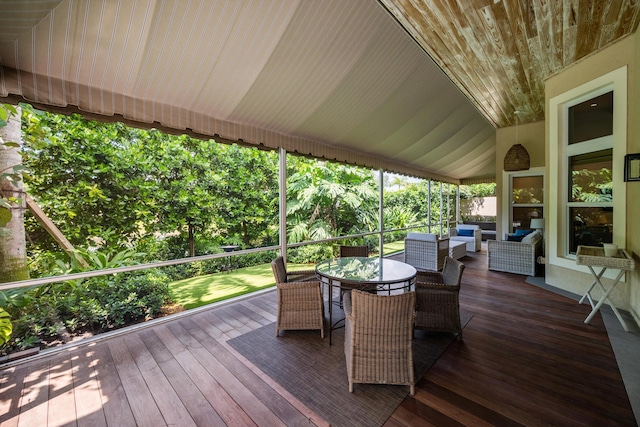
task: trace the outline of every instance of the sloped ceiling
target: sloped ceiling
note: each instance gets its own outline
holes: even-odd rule
[[[544,81],[553,74],[635,32],[640,21],[640,1],[631,0],[381,0],[388,9],[496,128],[511,126],[517,123],[525,123],[544,120]]]
[[[520,49],[500,47],[509,40],[506,33],[497,38],[495,29],[521,31],[521,24],[504,24],[521,17],[510,12],[518,1],[475,1],[463,10],[459,1],[291,0],[173,0],[102,0],[22,1],[0,2],[0,96],[12,101],[26,100],[42,108],[59,111],[79,110],[98,116],[121,118],[130,122],[216,137],[222,140],[278,148],[396,172],[454,182],[471,177],[495,175],[495,128],[514,122],[509,115],[520,102],[510,91],[516,91],[521,99],[531,99],[532,119],[537,119],[541,108],[533,103],[541,95],[542,81]],[[597,9],[595,23],[606,14],[607,20],[620,23],[613,36],[602,37],[579,52],[602,46],[636,29],[638,5],[621,0],[617,15]],[[557,41],[557,27],[542,25],[551,21],[550,1],[534,0],[526,11],[533,11],[538,36],[553,32]],[[541,42],[530,54],[543,55],[547,49],[557,58],[556,43]],[[490,14],[504,9],[497,27],[491,27]],[[564,1],[575,9],[588,2]],[[465,47],[477,32],[478,42]],[[514,46],[532,42],[526,37]],[[515,82],[521,86],[504,90]],[[492,63],[497,56],[501,68]]]

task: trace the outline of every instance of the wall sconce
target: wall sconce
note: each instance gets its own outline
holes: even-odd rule
[[[624,180],[625,182],[634,181],[640,181],[640,153],[633,154],[627,154],[625,157]]]

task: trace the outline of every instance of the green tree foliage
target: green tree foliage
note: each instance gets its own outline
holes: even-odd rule
[[[377,221],[378,187],[372,171],[331,162],[310,160],[302,157],[290,156],[288,162],[287,206],[288,234],[288,242],[298,242],[309,240],[317,240],[340,235],[353,234],[377,230]]]
[[[486,197],[495,196],[496,187],[496,183],[487,183],[483,184],[461,185],[460,188],[460,197],[467,199],[475,197]]]
[[[25,135],[24,161],[35,172],[26,181],[28,190],[72,244],[83,247],[89,238],[95,244],[121,249],[134,242],[161,236],[173,235],[171,256],[184,256],[189,248],[194,248],[194,238],[209,241],[214,237],[214,244],[237,242],[247,246],[270,244],[277,234],[277,157],[275,153],[219,144],[212,140],[200,140],[189,137],[168,135],[159,131],[130,128],[121,123],[102,123],[87,120],[78,115],[67,116],[40,113],[42,135]],[[31,220],[28,226],[29,236],[39,249],[54,249],[54,242]]]
[[[456,191],[455,186],[431,180],[431,187],[429,191],[429,180],[406,182],[396,190],[385,193],[385,228],[391,229],[396,228],[404,228],[419,225],[427,225],[430,211],[431,215],[431,232],[440,233],[440,221],[442,220],[443,234],[448,233],[448,221],[455,221]],[[425,227],[413,231],[429,231]],[[439,197],[442,190],[442,205]],[[396,237],[401,235],[396,233]]]

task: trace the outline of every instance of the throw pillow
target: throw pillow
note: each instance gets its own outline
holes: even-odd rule
[[[515,235],[518,236],[525,236],[528,234],[532,233],[535,230],[525,229],[518,229],[515,231]]]
[[[470,237],[474,236],[474,230],[472,229],[458,229],[457,231],[457,235],[460,236]]]
[[[507,237],[507,241],[520,242],[521,242],[524,237],[525,237],[524,235],[508,234]]]

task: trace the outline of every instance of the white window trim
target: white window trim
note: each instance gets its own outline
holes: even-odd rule
[[[502,212],[507,214],[502,216],[502,226],[503,234],[507,234],[511,230],[512,218],[512,205],[511,201],[512,195],[512,177],[537,176],[542,176],[544,193],[542,205],[545,217],[547,215],[546,202],[546,193],[547,179],[544,167],[534,167],[527,170],[512,172],[503,171],[503,175],[502,180],[503,184],[502,197]],[[518,207],[537,206],[541,206],[538,204],[519,204]]]
[[[626,153],[627,130],[627,67],[624,66],[555,97],[549,100],[549,189],[558,189],[557,194],[545,193],[550,195],[548,207],[549,225],[550,230],[562,230],[562,232],[548,233],[548,263],[566,268],[589,273],[588,267],[575,265],[575,255],[568,254],[568,243],[566,233],[568,209],[567,201],[568,181],[568,155],[578,148],[566,147],[564,143],[568,136],[568,108],[579,103],[613,90],[614,100],[613,135],[588,142],[598,149],[613,148],[613,220],[613,242],[621,247],[626,245],[626,187],[623,179],[624,157]],[[612,272],[607,271],[604,277],[609,277]]]

